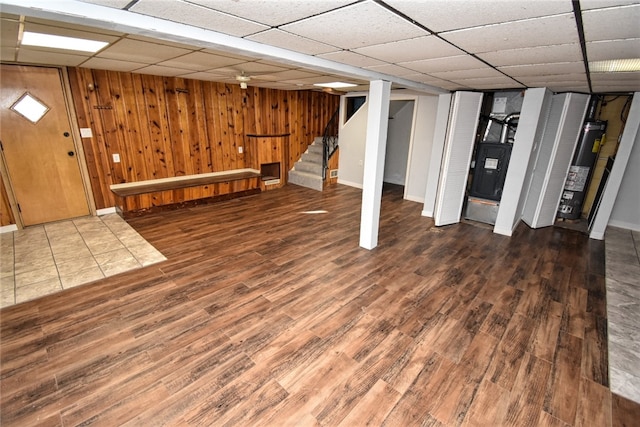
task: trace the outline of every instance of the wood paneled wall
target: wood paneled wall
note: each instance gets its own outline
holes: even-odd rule
[[[9,200],[4,184],[2,176],[0,174],[0,226],[5,226],[17,223],[16,222],[11,209]]]
[[[304,91],[284,91],[252,87],[242,91],[238,85],[165,77],[78,68],[70,68],[69,75],[74,102],[80,128],[92,128],[93,137],[82,139],[96,204],[98,209],[117,205],[110,188],[111,184],[243,168],[259,168],[254,138],[247,138],[245,134],[290,134],[286,170],[290,168],[316,136],[322,135],[324,128],[339,104],[339,97],[320,92]],[[246,190],[255,186],[255,180],[246,183],[220,184],[139,196],[134,201],[138,209]],[[120,155],[121,163],[114,163],[112,159],[115,153]],[[242,155],[237,150],[241,145],[244,149]]]

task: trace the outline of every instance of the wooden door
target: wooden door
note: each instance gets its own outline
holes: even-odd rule
[[[52,68],[9,65],[1,65],[0,115],[0,138],[12,189],[19,207],[24,226],[88,215],[89,209],[72,134],[60,73],[58,69]],[[23,98],[26,93],[30,102],[42,104],[42,110],[48,108],[41,118],[34,117],[28,118],[16,111],[16,102]]]

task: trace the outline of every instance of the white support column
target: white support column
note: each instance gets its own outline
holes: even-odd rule
[[[370,250],[376,247],[378,242],[378,235],[386,146],[391,83],[387,81],[377,80],[370,82],[368,105],[368,114],[365,149],[360,234],[360,246]]]

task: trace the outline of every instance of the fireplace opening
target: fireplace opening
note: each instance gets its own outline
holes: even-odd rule
[[[275,162],[273,163],[269,163],[261,164],[260,167],[261,178],[263,181],[278,180],[280,179],[280,162]]]

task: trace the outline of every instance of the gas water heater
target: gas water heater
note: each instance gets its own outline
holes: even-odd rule
[[[607,122],[590,119],[585,122],[582,130],[565,183],[557,213],[557,218],[568,219],[579,219],[582,213],[583,204],[601,144],[602,145]]]

